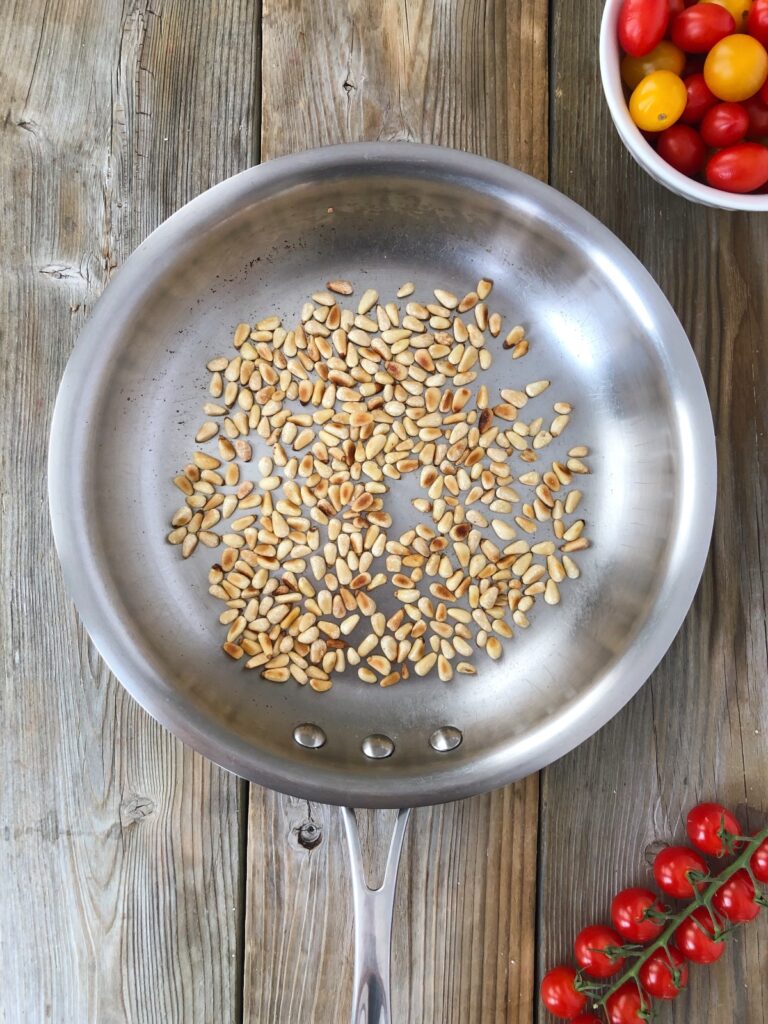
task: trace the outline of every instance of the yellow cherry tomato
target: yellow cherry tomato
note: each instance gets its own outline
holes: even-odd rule
[[[653,132],[663,131],[676,123],[684,111],[687,100],[687,92],[685,84],[679,76],[668,70],[657,70],[646,76],[635,89],[630,98],[629,108],[632,119],[641,130]]]
[[[752,5],[752,0],[699,0],[703,3],[715,3],[729,11],[733,17],[736,23],[737,31],[745,31],[747,18],[750,9]]]
[[[768,53],[761,43],[750,35],[740,34],[733,34],[722,39],[712,48],[707,56],[704,67],[704,76],[707,86],[719,99],[730,102],[741,102],[751,97],[760,90],[768,77]]]
[[[649,74],[657,70],[667,70],[679,75],[683,70],[686,58],[682,50],[669,41],[664,40],[647,54],[638,58],[626,54],[621,63],[621,71],[622,79],[629,88],[633,89]]]

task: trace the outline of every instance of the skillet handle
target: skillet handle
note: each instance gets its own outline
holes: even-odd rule
[[[410,814],[410,808],[399,810],[389,850],[382,885],[376,890],[368,886],[362,861],[358,826],[355,812],[352,808],[341,807],[351,865],[355,930],[354,980],[352,1024],[391,1024],[390,991],[391,928],[398,868],[404,837]]]

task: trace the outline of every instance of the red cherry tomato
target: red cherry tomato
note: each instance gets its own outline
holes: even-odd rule
[[[618,25],[619,41],[624,51],[634,57],[641,57],[656,47],[666,33],[670,15],[668,0],[625,0],[619,12]]]
[[[572,1021],[571,1024],[603,1024],[603,1022],[597,1017],[593,1015],[587,1015],[583,1016],[580,1016]]]
[[[754,0],[749,12],[747,20],[747,32],[759,41],[768,48],[768,0]]]
[[[724,8],[716,4],[699,4],[687,9],[675,17],[671,26],[671,37],[674,44],[684,51],[690,53],[706,53],[720,40],[735,32],[736,24],[731,14]]]
[[[755,900],[755,886],[747,871],[743,869],[734,874],[723,886],[718,889],[713,899],[713,906],[722,916],[732,923],[742,923],[752,920],[760,914],[761,907]]]
[[[634,982],[628,981],[606,1000],[606,1010],[610,1024],[645,1024],[647,1020],[647,1012],[650,1002]]]
[[[668,1000],[676,998],[687,985],[688,981],[689,969],[684,957],[674,946],[670,946],[669,951],[659,950],[650,957],[641,968],[639,974],[640,981],[648,993],[652,996],[659,999]]]
[[[746,136],[751,139],[759,139],[768,137],[768,104],[758,95],[745,101],[743,105],[747,112],[749,120],[749,128]]]
[[[694,883],[691,875],[708,876],[708,866],[699,854],[689,848],[681,846],[669,846],[659,852],[654,861],[653,870],[655,881],[664,893],[676,899],[691,899],[695,894],[695,890],[701,890],[704,886],[704,882],[699,880]]]
[[[586,1007],[587,997],[576,990],[575,983],[578,974],[573,968],[566,966],[560,966],[552,969],[544,977],[541,984],[541,999],[548,1010],[555,1016],[562,1019],[570,1020],[577,1016]]]
[[[624,964],[624,958],[612,952],[622,946],[623,941],[620,935],[611,928],[599,925],[585,927],[577,936],[574,945],[575,958],[580,967],[594,978],[607,978],[618,972]]]
[[[710,964],[718,960],[724,952],[726,947],[724,941],[714,938],[716,931],[713,919],[709,911],[704,907],[699,907],[679,925],[675,932],[675,942],[678,948],[689,961],[700,964]]]
[[[768,78],[758,94],[764,103],[768,104]]]
[[[690,177],[697,175],[703,168],[706,157],[706,148],[697,131],[691,126],[678,123],[660,134],[657,146],[657,151],[662,158],[678,171]]]
[[[768,147],[754,142],[743,142],[721,150],[710,159],[706,168],[706,178],[710,186],[734,193],[750,193],[760,188],[768,182]]]
[[[741,103],[718,103],[708,111],[702,120],[700,128],[701,137],[705,144],[713,148],[719,148],[729,146],[741,141],[746,136],[750,123],[749,114]]]
[[[616,929],[626,941],[644,943],[658,938],[665,926],[664,918],[656,920],[656,915],[663,915],[665,910],[654,893],[649,890],[635,887],[620,891],[613,900],[611,907],[611,918]]]
[[[680,120],[688,124],[697,124],[708,110],[718,101],[706,84],[703,74],[696,73],[684,78],[687,94],[687,103]]]
[[[757,880],[762,883],[768,884],[768,838],[766,838],[758,848],[752,857],[750,863],[751,868]]]
[[[729,852],[729,836],[740,835],[740,825],[734,816],[722,805],[715,803],[703,803],[692,808],[687,817],[687,833],[692,843],[702,852],[709,855],[720,857]]]
[[[670,17],[673,17],[681,12],[685,9],[685,0],[669,0]]]

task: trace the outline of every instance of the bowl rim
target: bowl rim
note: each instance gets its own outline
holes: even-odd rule
[[[656,180],[675,193],[698,203],[731,211],[768,212],[768,194],[755,195],[725,192],[696,181],[678,171],[660,157],[643,136],[630,117],[623,90],[620,73],[620,53],[617,31],[618,12],[623,0],[605,0],[600,29],[599,52],[600,70],[603,89],[613,122],[624,144],[641,167]]]

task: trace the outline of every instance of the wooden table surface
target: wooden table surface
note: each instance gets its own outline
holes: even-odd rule
[[[310,146],[365,139],[425,141],[483,153],[549,181],[594,213],[629,245],[659,281],[688,330],[707,384],[717,427],[720,467],[719,506],[710,561],[687,623],[649,684],[610,725],[541,775],[475,799],[414,812],[400,874],[393,951],[395,1020],[412,1024],[548,1021],[534,994],[536,976],[565,955],[579,926],[605,917],[614,890],[649,878],[648,846],[659,837],[680,836],[684,813],[700,797],[727,800],[754,829],[768,812],[768,650],[766,635],[768,332],[768,217],[718,213],[678,200],[634,166],[612,128],[600,87],[596,56],[601,0],[39,0],[5,0],[0,11],[0,199],[2,210],[0,337],[4,394],[0,423],[2,692],[0,918],[0,1019],[8,1024],[344,1022],[350,1005],[351,919],[348,871],[338,811],[252,787],[211,765],[158,726],[126,695],[101,662],[67,598],[52,545],[46,498],[46,439],[57,385],[74,341],[100,293],[136,245],[174,210],[209,186],[260,161]],[[768,922],[744,928],[718,966],[694,970],[689,994],[659,1016],[662,1021],[764,1024],[768,1018]],[[366,815],[364,833],[371,848],[388,833],[390,814]],[[305,848],[307,822],[319,829],[320,844]]]

